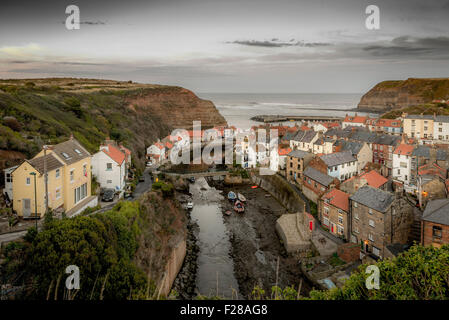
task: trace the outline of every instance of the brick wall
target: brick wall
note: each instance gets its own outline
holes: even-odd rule
[[[426,246],[427,245],[434,245],[438,247],[439,246],[443,244],[449,244],[449,226],[435,223],[427,221],[422,221],[422,244]],[[435,238],[433,236],[433,226],[442,228],[442,235],[441,239]]]
[[[337,253],[340,258],[347,263],[359,260],[360,256],[360,244],[348,243],[347,243],[340,245],[337,249]]]

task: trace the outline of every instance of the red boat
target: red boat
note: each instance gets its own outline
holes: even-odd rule
[[[239,213],[243,213],[244,211],[244,206],[242,202],[238,200],[237,200],[234,205],[234,210]]]

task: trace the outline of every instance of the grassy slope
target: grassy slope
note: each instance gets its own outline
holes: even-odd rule
[[[8,128],[0,121],[0,149],[6,149],[24,152],[28,156],[33,156],[44,143],[53,144],[66,140],[72,134],[91,152],[95,151],[102,140],[109,137],[122,141],[127,146],[137,155],[139,165],[143,166],[144,148],[162,134],[167,134],[170,130],[157,117],[147,114],[137,114],[127,107],[124,99],[132,95],[141,93],[146,90],[162,90],[166,87],[123,85],[115,87],[110,85],[106,86],[79,86],[75,81],[75,85],[56,86],[48,83],[42,84],[0,81],[0,120],[6,116],[14,116],[20,123],[23,129],[18,132],[14,132]]]

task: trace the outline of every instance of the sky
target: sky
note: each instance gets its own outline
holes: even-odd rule
[[[197,92],[308,93],[364,93],[380,81],[406,79],[410,77],[449,77],[449,0],[253,0],[126,0],[60,0],[46,1],[2,0],[0,4],[0,78],[76,77],[126,80],[182,86]],[[365,12],[367,5],[377,5],[380,10],[380,30],[368,30],[364,22],[368,16]],[[80,30],[68,30],[65,25],[67,6],[73,4],[80,8]]]

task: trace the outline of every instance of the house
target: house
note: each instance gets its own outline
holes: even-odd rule
[[[358,116],[356,112],[354,116],[352,116],[346,115],[345,118],[342,123],[342,128],[344,129],[347,127],[365,127],[366,122],[368,118],[367,116]]]
[[[298,130],[294,138],[290,141],[290,147],[294,150],[300,150],[308,152],[313,152],[313,144],[318,138],[318,133],[312,130]]]
[[[375,188],[365,185],[357,190],[355,194],[350,197],[351,235],[351,242],[361,244],[363,253],[372,255],[376,258],[381,258],[385,256],[385,249],[388,244],[397,243],[404,244],[407,242],[413,220],[413,208],[407,201],[402,198],[397,198],[394,194]]]
[[[447,176],[447,171],[439,166],[435,163],[429,163],[419,167],[418,171],[417,182],[417,192],[419,204],[421,208],[424,208],[427,202],[433,199],[447,198],[447,191],[445,183]]]
[[[380,133],[392,135],[401,135],[403,131],[402,125],[402,121],[399,119],[373,119],[369,126],[368,127],[370,131]]]
[[[445,244],[449,244],[449,199],[437,199],[429,201],[423,213],[421,227],[421,241],[422,245],[426,246],[431,245],[435,247],[439,247]]]
[[[100,145],[100,151],[96,153],[92,156],[92,174],[96,177],[98,182],[102,188],[111,188],[117,191],[121,191],[124,190],[126,182],[125,181],[127,175],[126,154],[120,150],[120,148],[113,144]]]
[[[339,184],[339,180],[326,174],[311,166],[308,166],[303,173],[302,192],[308,199],[318,204],[318,201],[324,193],[331,189]]]
[[[393,168],[392,173],[393,179],[403,182],[407,192],[407,186],[410,185],[411,173],[411,163],[412,153],[414,149],[414,146],[402,143],[393,151]]]
[[[316,154],[328,154],[333,152],[333,147],[335,140],[331,138],[328,138],[321,136],[313,143],[313,153]]]
[[[434,121],[434,127],[433,138],[442,141],[449,141],[449,116],[436,116],[435,120]]]
[[[300,150],[292,150],[287,156],[286,170],[286,174],[287,180],[291,182],[295,182],[300,184],[302,183],[303,175],[305,168],[313,158],[313,154]]]
[[[337,151],[347,151],[351,152],[352,156],[357,159],[357,173],[360,173],[367,163],[372,162],[373,158],[373,153],[371,149],[368,144],[364,142],[339,140],[338,146],[334,148]]]
[[[91,196],[91,154],[77,141],[72,136],[69,140],[53,146],[49,146],[40,152],[32,159],[26,160],[12,172],[13,184],[13,208],[17,213],[19,217],[26,218],[33,218],[37,209],[38,217],[42,217],[45,213],[45,191],[44,172],[47,171],[48,203],[48,207],[57,211],[65,211],[68,216],[77,214],[86,208],[96,206],[98,198],[95,196]],[[36,180],[36,190],[34,183],[34,177]]]
[[[328,130],[332,128],[340,128],[340,124],[337,122],[317,122],[319,123],[314,123],[312,126],[313,130],[317,132],[321,132],[325,133]]]
[[[327,174],[340,180],[341,181],[348,179],[357,174],[357,159],[353,157],[350,151],[342,151],[344,152],[339,152],[323,155],[319,158],[327,165]]]
[[[279,163],[278,161],[279,170],[284,170],[286,169],[288,154],[293,150],[289,147],[285,147],[279,146],[278,149],[278,155]]]
[[[403,131],[408,137],[420,139],[432,139],[434,132],[434,125],[435,115],[411,115],[403,114]]]
[[[376,136],[375,140],[372,143],[373,159],[373,163],[382,165],[381,172],[386,176],[390,176],[392,171],[393,165],[393,154],[394,150],[401,142],[401,137],[393,135],[380,134]]]
[[[14,167],[7,168],[3,170],[4,172],[4,182],[5,188],[4,186],[3,193],[4,195],[6,200],[9,202],[13,200],[13,185],[12,180],[13,182],[12,176],[12,172],[19,166],[12,166]]]
[[[361,175],[355,176],[341,183],[340,188],[341,190],[350,194],[356,193],[359,188],[366,185],[386,191],[387,191],[387,187],[388,179],[384,177],[374,170],[372,170],[366,173],[362,173]]]
[[[159,163],[166,159],[166,153],[165,146],[160,142],[156,142],[156,143],[147,148],[147,161],[151,163],[152,164]]]
[[[349,223],[349,197],[350,195],[340,190],[333,188],[322,196],[318,206],[319,218],[322,225],[328,228],[329,232],[348,240],[350,236]]]

